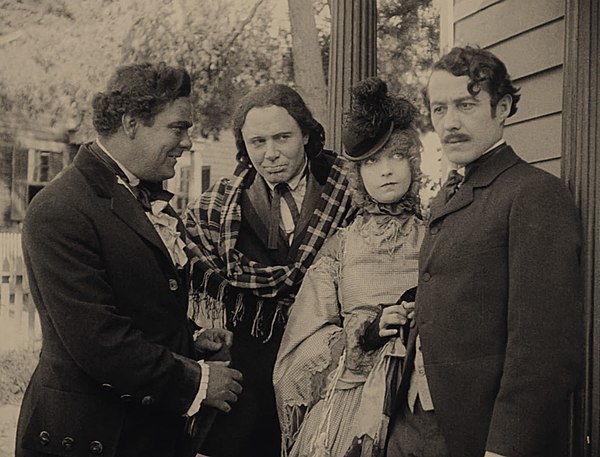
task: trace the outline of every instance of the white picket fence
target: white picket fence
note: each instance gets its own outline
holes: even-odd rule
[[[41,332],[38,315],[31,299],[21,247],[21,232],[0,232],[0,352],[12,349],[25,348],[33,349],[41,343]]]

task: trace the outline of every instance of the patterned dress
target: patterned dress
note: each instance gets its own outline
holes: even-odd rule
[[[364,349],[361,340],[366,328],[376,317],[380,304],[395,303],[404,291],[416,285],[418,254],[425,226],[416,216],[407,214],[395,215],[364,208],[362,212],[348,228],[340,230],[327,241],[314,265],[309,269],[292,308],[274,371],[274,382],[282,431],[284,454],[290,456],[344,456],[355,437],[367,438],[371,450],[368,455],[378,455],[382,452],[389,418],[383,413],[387,381],[392,366],[400,361],[405,354],[405,349],[399,338],[392,338],[381,348],[369,351]]]

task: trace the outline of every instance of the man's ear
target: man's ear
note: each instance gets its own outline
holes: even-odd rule
[[[136,134],[138,125],[138,121],[135,117],[127,113],[122,115],[122,126],[124,131],[128,138],[134,139]]]
[[[511,94],[506,94],[499,100],[496,106],[496,117],[498,117],[503,124],[508,117],[510,113],[512,105],[513,100]]]

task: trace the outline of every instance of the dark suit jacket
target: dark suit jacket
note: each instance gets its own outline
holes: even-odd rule
[[[469,167],[465,182],[447,204],[437,197],[432,203],[430,220],[420,255],[420,275],[416,303],[416,319],[421,338],[425,369],[440,426],[453,457],[481,457],[486,449],[509,457],[563,455],[566,408],[569,394],[575,387],[581,366],[583,349],[582,292],[580,281],[580,229],[576,209],[568,192],[558,179],[522,161],[509,146],[503,145]]]
[[[233,328],[234,339],[231,351],[232,366],[240,370],[244,377],[244,389],[232,411],[218,416],[207,440],[208,444],[204,450],[207,455],[232,456],[280,456],[280,432],[272,381],[273,370],[284,327],[284,321],[278,318],[274,323],[271,337],[266,341],[251,335],[258,300],[246,291],[232,288],[225,293],[225,299],[233,303],[237,292],[245,293],[245,310],[242,320]],[[236,248],[249,258],[265,265],[283,265],[293,262],[306,232],[310,220],[321,201],[321,195],[336,157],[330,152],[325,151],[310,160],[306,192],[291,246],[290,247],[281,229],[277,249],[268,250],[270,207],[269,190],[263,178],[256,174],[243,191],[240,202],[242,215],[241,226]],[[277,301],[288,300],[298,290],[299,284],[291,287],[273,299],[264,301],[263,311],[265,326],[269,331],[269,323],[273,320]],[[338,209],[348,214],[350,208]]]
[[[43,338],[40,360],[24,397],[18,427],[17,456],[63,455],[142,456],[182,456],[185,443],[185,414],[197,392],[201,373],[195,358],[190,324],[187,318],[187,274],[174,267],[161,240],[139,204],[127,189],[116,182],[114,172],[90,153],[89,145],[83,145],[70,166],[33,199],[24,222],[23,245],[32,296],[40,316]]]

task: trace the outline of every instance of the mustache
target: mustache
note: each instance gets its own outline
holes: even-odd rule
[[[471,139],[469,135],[463,134],[449,134],[444,137],[442,141],[444,143],[460,141],[467,141]]]

